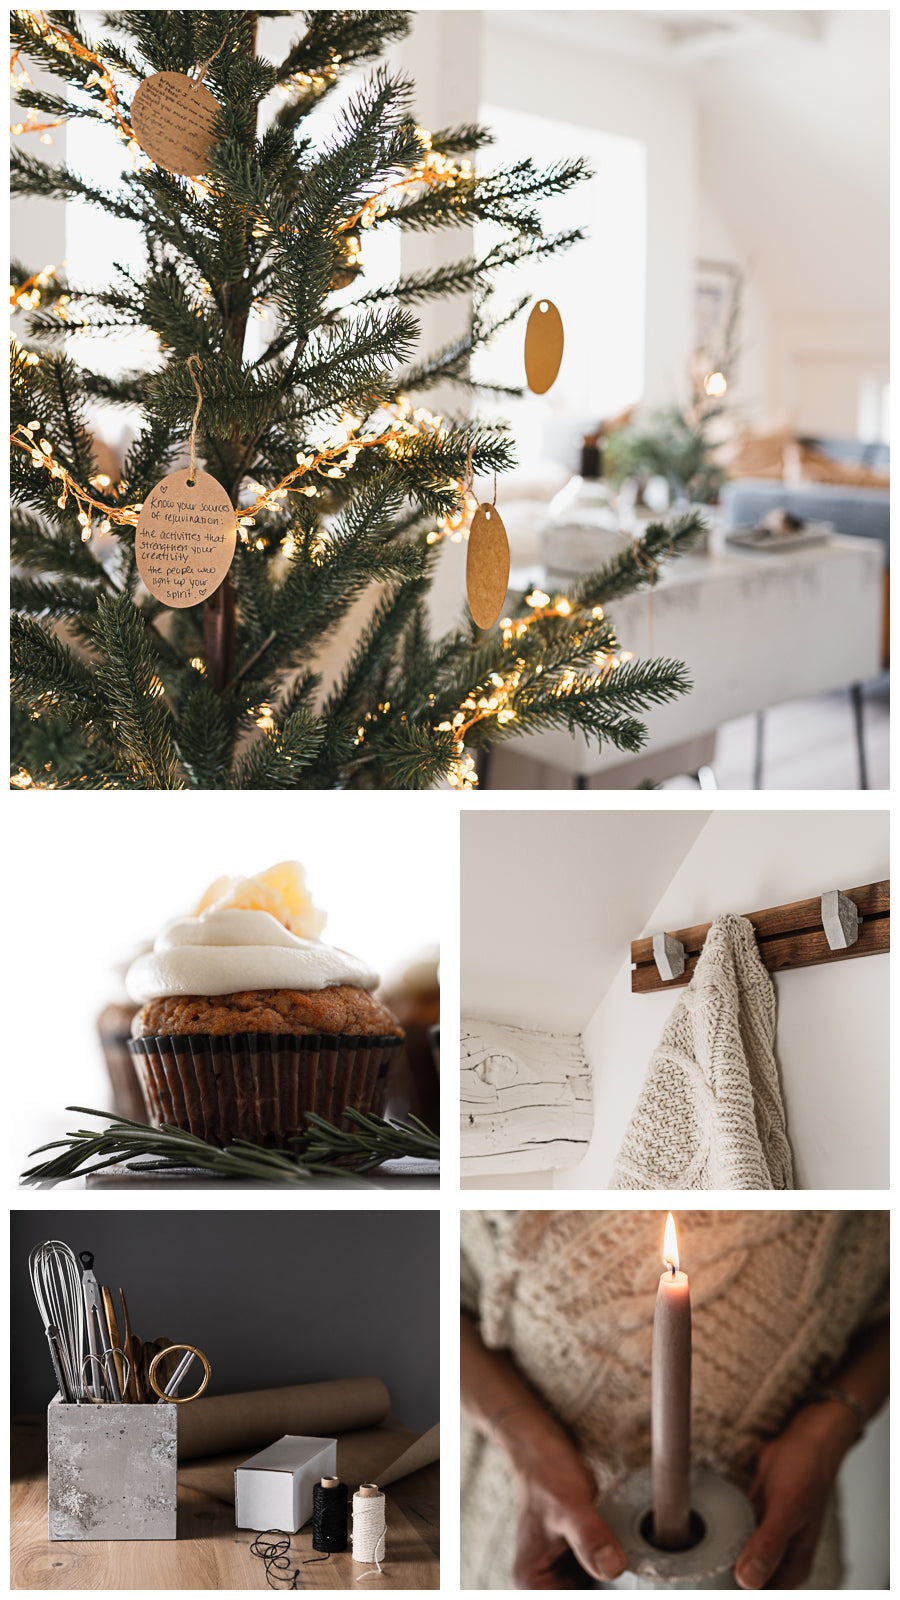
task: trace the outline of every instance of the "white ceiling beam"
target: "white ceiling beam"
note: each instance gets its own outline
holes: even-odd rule
[[[672,12],[665,26],[669,37],[669,58],[676,64],[687,64],[709,60],[767,42],[779,43],[816,44],[823,36],[823,18],[820,12],[788,12],[775,10],[743,11],[720,11]]]

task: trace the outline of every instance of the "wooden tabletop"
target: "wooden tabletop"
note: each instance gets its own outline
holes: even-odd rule
[[[234,1528],[234,1507],[180,1482],[178,1492],[178,1536],[176,1541],[87,1541],[49,1542],[47,1535],[46,1428],[42,1418],[14,1425],[11,1462],[11,1589],[110,1589],[123,1590],[268,1589],[264,1562],[249,1553],[257,1534]],[[365,1590],[432,1589],[439,1588],[439,1465],[433,1464],[397,1482],[386,1491],[387,1535],[383,1573],[366,1579]],[[291,1538],[292,1565],[301,1568],[297,1588],[356,1591],[360,1567],[348,1553],[302,1565],[313,1553],[309,1526]]]

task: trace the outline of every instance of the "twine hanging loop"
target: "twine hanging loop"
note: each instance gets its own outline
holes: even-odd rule
[[[195,353],[187,358],[187,366],[194,384],[197,400],[193,416],[189,442],[190,460],[190,480],[194,480],[196,473],[196,437],[198,421],[203,401],[202,393],[196,373],[202,373],[203,369],[199,358]]]

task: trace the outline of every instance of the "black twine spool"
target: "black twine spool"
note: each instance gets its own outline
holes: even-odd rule
[[[346,1551],[348,1542],[348,1488],[342,1481],[328,1488],[318,1481],[313,1488],[312,1542],[314,1550],[335,1553]]]

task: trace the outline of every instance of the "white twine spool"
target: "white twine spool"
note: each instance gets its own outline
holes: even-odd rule
[[[352,1505],[352,1533],[351,1552],[353,1560],[362,1563],[375,1563],[370,1571],[358,1575],[357,1580],[382,1572],[380,1563],[385,1557],[386,1526],[385,1495],[375,1484],[363,1484],[353,1496]]]

